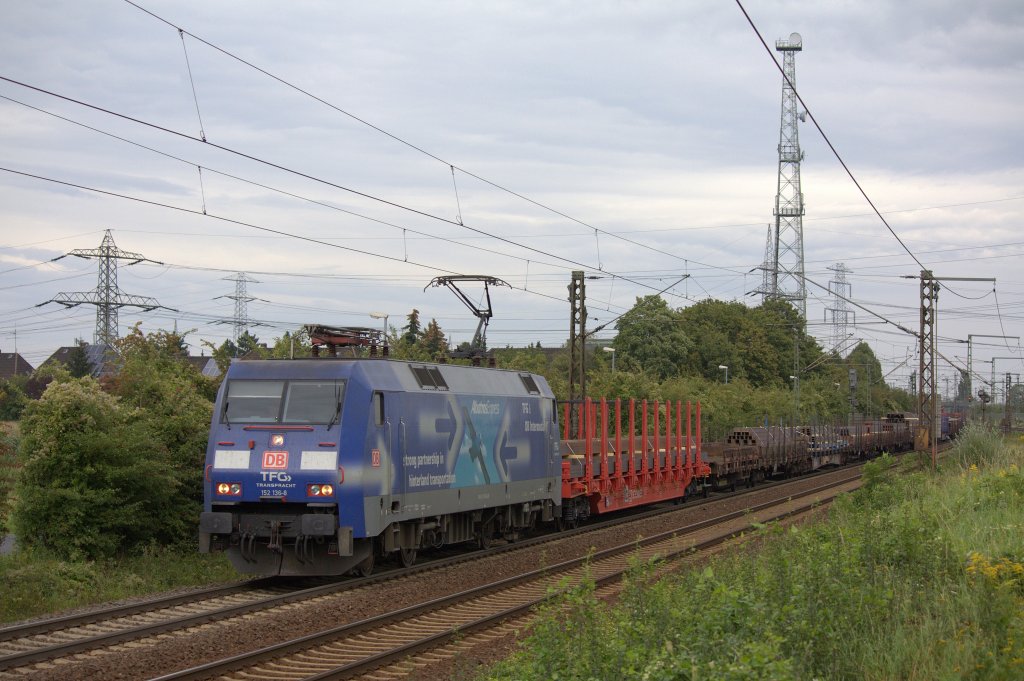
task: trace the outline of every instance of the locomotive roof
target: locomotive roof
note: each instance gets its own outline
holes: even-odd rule
[[[543,377],[523,371],[387,359],[361,359],[318,358],[282,360],[234,360],[228,369],[227,379],[286,379],[309,380],[354,379],[371,385],[372,389],[412,392],[441,392],[519,396],[532,395],[553,398],[553,394]]]

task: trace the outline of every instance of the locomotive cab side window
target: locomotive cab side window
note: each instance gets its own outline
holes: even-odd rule
[[[372,398],[372,408],[374,416],[374,422],[376,426],[383,426],[385,420],[384,403],[383,394],[380,392],[374,392]]]

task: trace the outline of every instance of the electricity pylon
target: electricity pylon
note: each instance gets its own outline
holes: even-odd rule
[[[56,261],[68,256],[99,260],[98,284],[95,290],[86,292],[59,293],[52,299],[36,306],[37,307],[53,302],[58,303],[70,308],[83,304],[90,304],[96,306],[96,324],[94,334],[94,345],[111,345],[119,337],[118,328],[118,310],[123,307],[138,307],[144,312],[163,307],[153,298],[125,293],[119,289],[117,281],[118,260],[128,260],[127,267],[144,261],[162,265],[163,263],[146,258],[140,254],[124,251],[117,248],[108,228],[98,249],[76,249],[53,260]]]

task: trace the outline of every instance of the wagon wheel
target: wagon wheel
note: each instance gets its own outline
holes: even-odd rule
[[[557,520],[557,528],[559,532],[576,529],[579,525],[579,513],[573,513],[570,521],[561,516]]]
[[[375,565],[375,561],[376,547],[375,543],[371,543],[369,554],[363,561],[358,564],[354,570],[355,574],[360,577],[369,577],[373,572]]]
[[[416,562],[417,552],[416,548],[400,548],[399,553],[400,562],[403,568],[408,568],[410,567]]]

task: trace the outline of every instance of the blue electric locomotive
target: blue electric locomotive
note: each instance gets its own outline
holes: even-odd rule
[[[554,397],[543,376],[512,371],[378,359],[326,359],[233,361],[215,403],[206,458],[204,511],[200,520],[200,551],[226,551],[239,572],[288,575],[369,573],[377,556],[396,553],[403,564],[412,564],[419,548],[472,541],[485,545],[496,535],[511,537],[540,520],[552,520],[561,512],[561,463]]]

